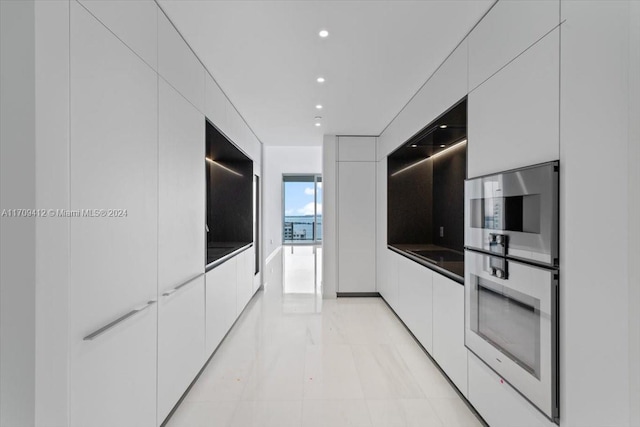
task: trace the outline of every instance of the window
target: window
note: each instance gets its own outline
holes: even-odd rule
[[[322,241],[322,179],[320,175],[283,175],[283,244],[317,244]]]

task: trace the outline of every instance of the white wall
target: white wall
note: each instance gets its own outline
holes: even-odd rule
[[[323,252],[324,254],[322,268],[322,274],[323,298],[336,298],[337,294],[337,253],[338,249],[337,228],[337,161],[338,155],[337,142],[338,138],[334,135],[324,135],[323,140]]]
[[[640,425],[640,264],[636,261],[640,259],[640,193],[640,140],[640,110],[640,2],[631,2],[629,14],[630,31],[629,58],[629,145],[628,161],[629,181],[629,214],[628,218],[629,234],[629,311],[630,315],[629,332],[630,351],[629,358],[630,402],[637,402],[631,405],[630,425]]]
[[[263,213],[264,259],[268,258],[282,243],[282,174],[298,173],[303,174],[322,174],[322,147],[318,146],[306,147],[274,146],[264,146],[263,187]]]
[[[14,218],[2,216],[0,223],[1,246],[0,255],[0,379],[0,426],[6,427],[34,425],[35,387],[35,270],[35,218]],[[35,37],[34,26],[35,6],[33,1],[1,1],[0,7],[0,209],[31,209],[35,207],[36,196],[35,177],[35,130],[33,124],[35,117]]]
[[[628,302],[630,291],[634,293],[638,283],[629,280],[629,262],[637,264],[639,257],[629,258],[630,168],[637,169],[637,164],[630,165],[627,159],[630,147],[629,120],[637,121],[638,117],[630,117],[629,70],[629,53],[633,44],[638,50],[638,39],[630,43],[629,32],[630,1],[597,2],[563,1],[561,17],[567,21],[561,26],[561,132],[560,136],[561,184],[561,286],[560,290],[561,380],[562,426],[630,426],[630,410],[640,404],[630,399],[630,363],[637,365],[639,360],[631,361],[630,351],[638,337],[630,341],[629,328],[631,315],[637,318],[638,312],[630,313],[629,308],[638,309]],[[606,250],[602,250],[601,234],[606,242],[616,242]]]
[[[38,60],[36,70],[36,118],[36,206],[40,209],[60,208],[67,210],[70,206],[69,173],[69,35],[69,2],[65,0],[36,1],[36,56]],[[70,220],[66,218],[39,218],[36,222],[36,324],[37,336],[36,359],[36,426],[62,426],[68,423],[67,399],[68,395],[68,365],[67,360],[68,342],[59,338],[66,337],[68,333],[69,236]]]

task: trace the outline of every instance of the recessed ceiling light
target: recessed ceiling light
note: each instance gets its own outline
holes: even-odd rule
[[[315,124],[316,127],[320,127],[321,125],[321,123],[317,122]]]
[[[412,149],[413,148],[416,148],[417,146],[417,144],[411,144]]]
[[[322,77],[318,77],[317,80],[318,83],[324,83],[325,81],[326,80]]]
[[[315,107],[315,108],[320,110],[321,109],[324,107],[320,104],[317,104]]]
[[[443,144],[439,146],[441,147],[442,148],[443,148],[447,146]]]
[[[444,124],[443,124],[439,126],[441,129],[444,129],[448,127],[448,125]]]
[[[327,30],[322,30],[319,32],[319,36],[323,38],[324,38],[328,37],[329,33]]]

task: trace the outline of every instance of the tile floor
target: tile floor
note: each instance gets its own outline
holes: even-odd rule
[[[482,425],[465,404],[381,298],[343,298],[335,300],[322,300],[319,294],[306,292],[291,284],[287,287],[301,293],[284,293],[282,264],[288,264],[278,257],[267,268],[267,283],[264,291],[259,291],[213,357],[205,370],[168,423],[167,427],[265,427],[420,426],[469,427]]]

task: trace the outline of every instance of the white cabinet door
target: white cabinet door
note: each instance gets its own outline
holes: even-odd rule
[[[205,258],[205,134],[205,125],[204,116],[167,83],[160,78],[159,85],[159,214],[158,288],[160,294],[204,272]]]
[[[152,0],[123,1],[103,0],[80,0],[81,4],[85,7],[111,31],[153,68],[157,70],[157,24],[159,9],[156,3]]]
[[[236,256],[237,260],[237,282],[236,317],[240,315],[253,295],[253,248],[250,248]]]
[[[338,293],[352,292],[374,292],[376,288],[375,279],[375,265],[376,225],[375,220],[376,198],[375,192],[376,174],[376,162],[338,162]]]
[[[231,327],[236,318],[236,308],[237,257],[234,257],[206,273],[206,353],[207,357],[211,355]]]
[[[222,129],[226,128],[226,104],[228,101],[223,92],[211,76],[207,73],[205,73],[205,115],[218,129]]]
[[[133,426],[156,427],[156,404],[157,308],[154,304],[145,310],[128,318],[103,334],[90,341],[77,340],[73,343],[70,356],[70,427],[128,427]]]
[[[461,43],[415,95],[407,105],[389,125],[379,138],[378,158],[386,162],[384,157],[394,150],[463,98],[468,93],[467,86],[467,40]]]
[[[468,178],[559,159],[559,30],[556,29],[518,58],[471,93],[468,98]]]
[[[404,257],[399,257],[398,270],[398,294],[397,313],[403,321],[428,352],[432,354],[432,271],[425,267],[415,262]]]
[[[399,258],[400,256],[386,248],[380,253],[377,259],[378,269],[378,276],[377,281],[378,287],[378,291],[385,300],[396,312],[398,308],[398,272]]]
[[[70,179],[71,209],[124,209],[123,216],[75,217],[70,222],[70,292],[69,296],[70,396],[70,417],[72,426],[156,426],[156,311],[154,306],[128,318],[90,342],[82,338],[157,297],[157,74],[79,4],[71,1],[70,72]]]
[[[158,15],[158,72],[165,79],[198,109],[204,113],[205,81],[205,72],[204,68],[190,48],[164,14],[161,11]]]
[[[472,353],[469,353],[468,368],[468,398],[474,407],[491,427],[554,427],[558,426],[549,420],[515,390]]]
[[[346,137],[340,136],[338,139],[338,161],[376,161],[376,137]]]
[[[158,334],[158,426],[162,423],[203,366],[205,361],[205,277],[202,275],[168,295],[160,295],[159,299]]]
[[[472,90],[546,34],[560,23],[560,0],[503,0],[498,2],[474,29],[469,36],[469,90]]]
[[[467,395],[467,350],[464,344],[464,286],[437,273],[433,273],[433,357],[465,396]]]

